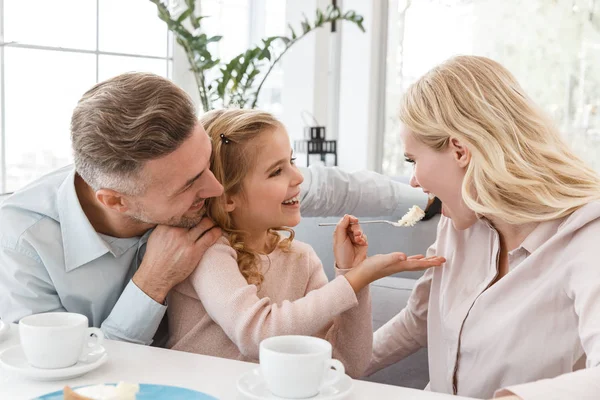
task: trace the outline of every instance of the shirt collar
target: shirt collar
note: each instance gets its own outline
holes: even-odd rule
[[[73,169],[60,186],[57,193],[58,207],[57,205],[63,242],[65,269],[68,272],[88,263],[102,256],[111,250],[101,238],[90,223],[81,206],[75,190],[75,170]]]
[[[523,241],[520,246],[511,251],[515,251],[523,247],[530,255],[556,234],[559,227],[564,222],[565,218],[560,218],[552,220],[540,222],[528,236]],[[480,218],[480,222],[484,223],[491,231],[496,231],[490,221],[486,217]]]
[[[533,253],[553,236],[557,233],[559,227],[563,222],[566,218],[560,218],[553,220],[540,222],[536,228],[525,238],[520,247],[524,248],[529,254]]]
[[[112,253],[114,257],[119,257],[132,247],[140,242],[140,237],[119,238],[98,233],[99,237],[104,241],[108,248],[110,253]]]

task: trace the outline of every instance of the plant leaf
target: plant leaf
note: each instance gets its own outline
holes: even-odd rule
[[[319,9],[317,9],[316,12],[316,17],[315,26],[320,26],[323,24],[324,18],[323,12]]]
[[[289,23],[288,26],[291,32],[291,36],[292,40],[294,40],[298,37],[297,36],[293,28]]]
[[[179,23],[181,23],[191,15],[192,15],[193,10],[191,9],[187,9],[178,17],[176,21]]]
[[[213,36],[209,38],[208,37],[207,43],[216,42],[220,41],[223,37],[224,36]]]
[[[301,22],[301,26],[303,30],[303,33],[306,34],[311,31],[311,27],[307,17],[303,13],[303,18],[305,19]]]

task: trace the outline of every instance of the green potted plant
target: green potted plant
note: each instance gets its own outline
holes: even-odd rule
[[[298,32],[289,24],[289,35],[263,38],[261,44],[250,48],[226,62],[214,57],[209,50],[210,44],[221,40],[222,36],[207,36],[202,29],[202,21],[205,17],[196,13],[196,0],[185,0],[185,4],[176,15],[165,5],[164,0],[149,0],[157,6],[158,15],[165,23],[185,52],[196,83],[203,110],[207,111],[219,106],[226,107],[234,106],[255,108],[264,83],[275,66],[291,47],[314,30],[333,22],[348,21],[354,24],[364,33],[363,17],[352,11],[344,12],[337,7],[329,5],[326,10],[316,9],[315,18],[312,22],[305,16]],[[211,71],[217,69],[216,73]]]

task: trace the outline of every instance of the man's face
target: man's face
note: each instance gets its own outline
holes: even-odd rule
[[[147,162],[140,173],[146,184],[146,190],[142,195],[130,197],[128,215],[136,221],[153,225],[158,224],[187,228],[191,228],[200,222],[206,212],[205,199],[220,196],[223,191],[223,187],[216,179],[209,168],[212,148],[210,140],[199,122],[194,129],[191,136],[182,143],[179,148],[167,156]]]

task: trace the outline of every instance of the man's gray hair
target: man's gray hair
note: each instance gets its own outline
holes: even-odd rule
[[[71,124],[71,135],[76,171],[94,190],[104,189],[112,189],[125,194],[135,195],[143,193],[147,180],[140,174],[145,162],[165,156],[173,152],[190,136],[197,122],[195,107],[190,97],[180,88],[168,79],[149,73],[126,73],[97,84],[80,99],[73,113]]]

